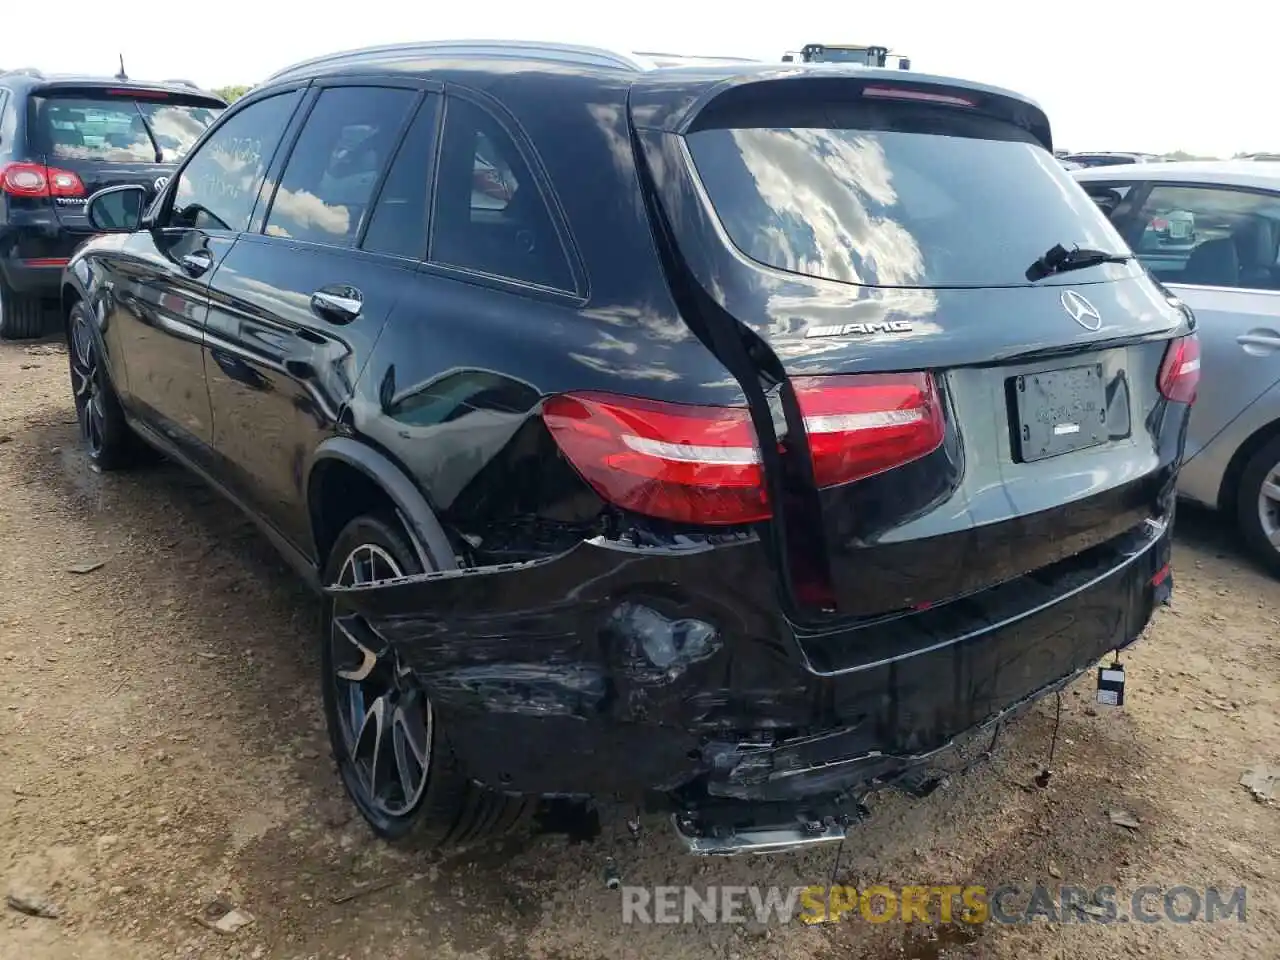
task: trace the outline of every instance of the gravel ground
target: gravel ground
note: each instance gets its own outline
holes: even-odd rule
[[[1247,922],[1122,924],[1037,921],[1025,926],[878,923],[623,925],[619,893],[603,887],[603,849],[543,836],[444,860],[388,849],[351,816],[327,751],[318,697],[317,605],[236,510],[171,465],[111,477],[92,473],[79,450],[61,345],[0,345],[0,882],[28,908],[42,899],[58,917],[28,916],[10,904],[0,914],[2,960],[148,960],[152,958],[594,958],[1041,957],[1263,958],[1280,956],[1280,810],[1239,785],[1242,772],[1258,762],[1279,763],[1280,585],[1245,561],[1211,516],[1184,511],[1175,560],[1176,596],[1128,658],[1128,700],[1120,711],[1093,707],[1090,677],[1066,693],[1054,772],[1046,789],[1033,785],[1051,740],[1054,702],[1043,703],[1003,735],[994,758],[921,801],[889,793],[872,799],[873,818],[845,843],[838,879],[853,884],[1113,884],[1123,895],[1142,884],[1247,887]],[[628,884],[823,884],[831,875],[834,851],[709,862],[682,856],[657,820],[619,854]],[[200,923],[212,900],[245,911],[254,921],[229,935]],[[1113,824],[1114,810],[1132,814],[1134,827]]]

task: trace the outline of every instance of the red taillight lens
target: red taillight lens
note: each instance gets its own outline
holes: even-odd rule
[[[1159,374],[1158,385],[1161,395],[1172,401],[1186,403],[1195,402],[1200,376],[1200,350],[1197,335],[1191,335],[1172,340],[1166,350]]]
[[[85,195],[86,191],[82,181],[76,173],[51,167],[47,167],[50,194],[54,197],[80,197]]]
[[[79,197],[85,195],[85,188],[78,175],[73,172],[50,167],[40,164],[20,162],[9,164],[0,169],[0,190],[12,196],[27,197]]]
[[[927,373],[881,374],[800,378],[792,381],[806,425],[817,486],[826,487],[858,480],[913,461],[937,449],[944,439],[945,423],[935,381]]]
[[[748,411],[741,407],[710,407],[668,403],[586,392],[548,398],[542,415],[559,448],[599,495],[612,504],[648,516],[696,524],[742,524],[767,519],[771,512],[765,491],[761,458]],[[792,383],[806,424],[817,486],[826,487],[861,479],[910,462],[935,450],[941,443],[946,429],[936,385],[928,374],[890,374],[799,378]]]
[[[152,91],[133,89],[108,89],[106,92],[108,96],[118,96],[134,99],[167,100],[171,98],[169,93],[162,91]]]
[[[0,190],[12,196],[27,197],[49,197],[49,188],[45,165],[40,164],[20,163],[11,163],[0,169]]]
[[[585,393],[552,397],[544,403],[543,418],[563,453],[601,497],[616,505],[641,514],[687,523],[724,524],[755,522],[769,516],[759,452],[747,409],[732,407],[709,407],[659,402],[609,395]]]

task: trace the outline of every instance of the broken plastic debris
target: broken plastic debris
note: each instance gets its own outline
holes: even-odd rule
[[[105,565],[105,561],[88,561],[72,565],[67,568],[68,572],[78,574],[87,574],[96,571]]]
[[[1135,830],[1139,829],[1140,823],[1137,817],[1127,811],[1118,809],[1110,810],[1108,815],[1110,820],[1113,824]]]
[[[1275,793],[1277,785],[1280,780],[1280,766],[1263,763],[1259,763],[1248,769],[1240,776],[1239,783],[1247,788],[1258,802],[1269,802],[1275,799]]]
[[[60,909],[47,898],[37,893],[13,890],[6,895],[6,902],[9,907],[28,916],[55,919],[60,916]]]
[[[214,923],[214,929],[223,933],[231,934],[254,922],[254,918],[246,912],[238,909],[231,909]]]
[[[197,918],[203,925],[220,933],[227,934],[233,934],[254,922],[254,917],[246,911],[237,908],[220,899],[215,899],[205,906],[203,916]]]

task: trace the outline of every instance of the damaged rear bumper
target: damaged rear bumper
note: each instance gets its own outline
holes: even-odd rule
[[[1136,639],[1169,589],[1170,523],[1149,519],[1098,547],[1000,587],[925,610],[814,632],[790,624],[779,607],[763,546],[753,538],[639,549],[597,539],[545,560],[511,566],[431,574],[332,592],[338,614],[353,628],[391,644],[432,695],[441,728],[473,778],[502,790],[557,796],[666,793],[686,815],[680,829],[688,842],[719,816],[766,823],[820,822],[874,786],[926,775],[955,742],[1009,716]]]

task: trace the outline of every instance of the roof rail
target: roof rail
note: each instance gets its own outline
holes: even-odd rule
[[[756,63],[760,61],[751,58],[728,56],[684,54],[641,51],[636,51],[634,56],[656,62],[668,62],[674,64],[687,62],[691,64],[706,63]]]
[[[645,65],[632,56],[601,48],[553,43],[494,40],[461,40],[457,41],[427,41],[369,47],[335,53],[299,62],[270,75],[266,83],[330,64],[351,63],[375,63],[380,60],[416,54],[443,56],[477,55],[519,57],[615,67],[630,70],[643,70]]]
[[[24,67],[22,68],[15,68],[5,71],[0,71],[0,74],[17,75],[24,75],[33,77],[37,79],[44,79],[44,74],[36,68],[30,67]]]
[[[184,79],[168,79],[162,82],[167,84],[183,86],[197,90],[201,89],[199,86],[191,81]]]

